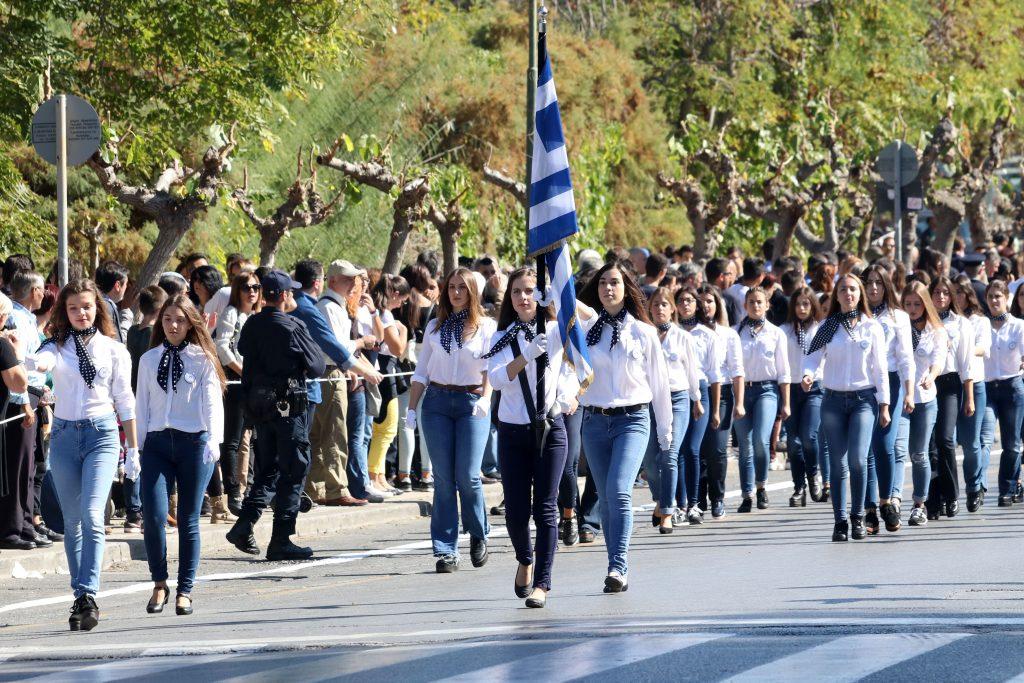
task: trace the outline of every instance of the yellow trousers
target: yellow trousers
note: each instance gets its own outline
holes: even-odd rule
[[[384,408],[384,419],[381,423],[375,420],[372,423],[372,436],[368,451],[368,466],[370,474],[374,475],[385,474],[385,460],[388,449],[398,434],[398,401],[392,398]]]

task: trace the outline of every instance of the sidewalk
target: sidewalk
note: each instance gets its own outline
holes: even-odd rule
[[[297,524],[298,537],[310,537],[335,533],[353,529],[403,521],[430,516],[432,507],[432,493],[414,491],[386,499],[384,503],[357,507],[319,507],[306,514],[299,514]],[[58,542],[49,548],[26,551],[0,551],[0,580],[26,578],[35,574],[68,573],[63,543]],[[133,560],[146,560],[146,555],[142,533],[126,533],[117,525],[112,532],[108,534],[103,565],[104,570]],[[208,518],[202,518],[200,523],[201,541],[204,552],[216,552],[233,548],[224,536],[230,528],[230,524],[211,524]],[[263,548],[270,539],[272,511],[268,511],[257,526],[255,536]],[[501,484],[484,485],[486,505],[488,509],[502,500]],[[168,557],[177,557],[177,545],[172,534],[168,541]]]

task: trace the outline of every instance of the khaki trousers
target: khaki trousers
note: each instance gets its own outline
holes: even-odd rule
[[[347,471],[348,453],[348,438],[346,422],[348,403],[348,383],[345,379],[345,373],[332,365],[322,377],[336,381],[321,382],[322,401],[315,410],[310,434],[311,454],[311,465],[305,488],[307,494],[315,500],[334,499],[349,495]]]

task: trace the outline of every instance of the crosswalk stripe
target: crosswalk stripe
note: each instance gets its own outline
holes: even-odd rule
[[[63,683],[72,679],[77,683],[102,682],[130,679],[137,680],[146,675],[151,675],[186,667],[203,666],[234,657],[236,653],[207,656],[197,656],[185,658],[173,657],[158,657],[143,659],[135,658],[104,662],[71,669],[66,669],[30,679],[34,683]]]
[[[477,670],[442,680],[446,683],[463,683],[479,681],[494,683],[505,681],[531,681],[542,680],[553,683],[572,680],[601,673],[608,670],[699,645],[728,636],[732,634],[710,633],[692,633],[618,636],[609,638],[594,638],[583,643]]]
[[[929,634],[874,634],[845,636],[748,670],[728,679],[726,683],[770,683],[774,681],[796,681],[820,679],[822,675],[822,665],[827,667],[827,677],[830,683],[854,682],[876,672],[971,635],[966,633],[933,633]]]

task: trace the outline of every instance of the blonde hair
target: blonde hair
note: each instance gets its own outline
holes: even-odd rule
[[[0,292],[0,317],[9,316],[13,311],[13,305],[11,299],[4,294]]]

